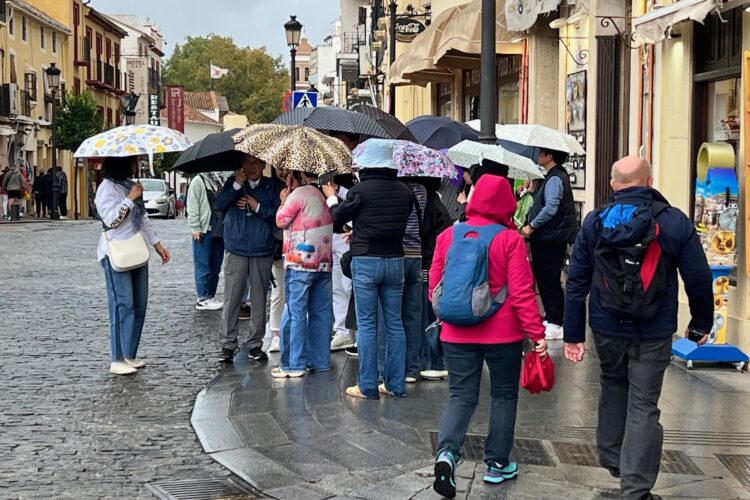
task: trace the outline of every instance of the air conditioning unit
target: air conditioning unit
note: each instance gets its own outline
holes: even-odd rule
[[[3,84],[0,88],[0,115],[5,116],[14,116],[18,114],[18,86],[14,83],[9,83],[7,84]]]

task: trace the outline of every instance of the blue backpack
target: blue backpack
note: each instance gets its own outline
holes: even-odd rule
[[[488,278],[489,247],[494,237],[506,229],[503,225],[471,226],[464,224],[459,224],[454,227],[452,243],[448,251],[442,278],[433,292],[432,305],[436,316],[443,322],[461,326],[475,325],[484,321],[500,309],[507,297],[507,286],[505,286],[493,297],[491,293]],[[466,237],[470,234],[478,237]]]

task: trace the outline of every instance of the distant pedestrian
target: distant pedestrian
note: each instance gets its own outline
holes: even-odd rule
[[[52,217],[55,212],[57,212],[57,206],[53,207],[54,197],[53,198],[54,184],[54,180],[55,178],[52,173],[52,168],[49,168],[45,174],[42,181],[43,189],[43,195],[49,216]]]
[[[608,204],[590,213],[586,218],[576,239],[570,263],[565,310],[564,355],[575,364],[582,361],[585,353],[586,299],[588,295],[589,325],[593,333],[601,371],[597,440],[600,465],[621,481],[621,497],[626,500],[661,498],[651,493],[657,478],[661,459],[663,436],[658,405],[664,374],[670,363],[672,336],[678,329],[678,271],[684,282],[692,318],[689,327],[690,336],[704,344],[713,325],[712,276],[698,236],[690,219],[678,209],[671,207],[661,193],[652,188],[651,168],[647,161],[636,157],[626,157],[613,164],[610,183],[614,192]]]
[[[486,465],[484,481],[495,485],[518,476],[518,465],[509,459],[513,445],[522,355],[523,340],[527,336],[536,343],[535,351],[546,356],[547,347],[533,285],[533,280],[524,241],[515,229],[512,219],[516,204],[508,179],[497,176],[485,176],[476,184],[466,212],[468,222],[450,227],[439,236],[430,273],[430,294],[431,300],[438,285],[454,268],[448,260],[449,254],[459,235],[465,238],[491,238],[486,249],[489,291],[489,296],[496,297],[504,287],[508,293],[501,307],[482,322],[465,326],[443,322],[441,334],[449,380],[450,396],[442,418],[438,440],[434,488],[441,495],[452,499],[456,494],[456,467],[471,418],[479,401],[481,379],[485,362],[489,368],[491,398],[488,436],[485,445],[484,461]],[[453,289],[444,293],[456,293]]]
[[[7,166],[0,175],[0,213],[3,219],[10,219],[10,212],[8,206],[8,197],[7,192],[4,187],[4,182],[5,178],[9,171]]]
[[[97,250],[98,259],[104,270],[109,308],[111,356],[110,372],[119,375],[132,374],[146,365],[136,357],[144,324],[148,298],[148,261],[141,267],[121,272],[116,271],[111,265],[109,242],[127,240],[139,234],[148,245],[152,245],[164,264],[170,261],[170,253],[160,242],[149,221],[142,196],[143,188],[140,184],[129,180],[137,164],[136,157],[105,158],[103,165],[104,179],[96,191],[95,204],[104,228]]]
[[[527,217],[528,221],[522,229],[522,235],[529,239],[532,259],[531,265],[545,312],[545,333],[548,340],[563,338],[564,294],[561,283],[561,276],[568,245],[574,241],[577,231],[577,219],[572,190],[568,174],[563,165],[567,159],[568,153],[540,148],[537,163],[546,170],[546,177],[535,192],[532,206]]]
[[[307,369],[317,372],[330,370],[330,348],[333,319],[332,289],[333,241],[333,221],[324,197],[317,184],[318,176],[312,172],[290,172],[289,175],[297,176],[301,186],[291,191],[287,188],[281,192],[281,203],[276,218],[277,226],[284,229],[284,265],[286,269],[286,287],[288,326],[282,329],[281,352],[281,365],[272,371],[273,378],[302,377]]]
[[[24,186],[23,177],[19,169],[16,165],[11,165],[9,170],[5,175],[2,185],[4,190],[7,192],[10,216],[10,220],[16,221],[20,220],[20,215],[21,201],[23,196],[22,191]]]
[[[188,224],[191,229],[192,235],[193,261],[197,298],[195,306],[197,310],[221,310],[225,304],[215,298],[224,256],[223,223],[223,214],[216,207],[216,199],[223,186],[222,178],[214,173],[206,173],[194,176],[189,186],[188,195],[190,208],[187,215]]]
[[[397,179],[398,169],[393,160],[392,142],[381,139],[370,139],[359,146],[358,162],[362,167],[359,173],[360,182],[349,191],[344,202],[329,198],[334,221],[339,223],[354,222],[351,240],[352,271],[358,329],[359,373],[357,385],[346,388],[346,394],[354,397],[376,399],[383,393],[400,397],[405,396],[405,339],[401,313],[404,277],[404,255],[403,242],[408,217],[413,205],[413,195],[409,187]],[[385,383],[378,386],[377,337],[378,310],[381,306],[384,314],[387,350]]]
[[[243,155],[240,169],[227,181],[216,202],[217,207],[224,215],[224,241],[226,252],[224,273],[225,277],[224,306],[221,330],[221,362],[232,362],[238,346],[240,309],[248,279],[250,283],[250,300],[253,306],[249,338],[243,345],[249,350],[248,355],[250,359],[263,362],[269,360],[262,348],[265,333],[267,292],[271,279],[274,249],[273,229],[279,198],[270,179],[262,175],[265,166],[264,162],[250,155]]]
[[[47,217],[47,207],[44,201],[44,189],[43,184],[44,178],[44,174],[42,170],[37,170],[34,179],[32,186],[35,208],[36,218]]]
[[[67,174],[65,172],[62,167],[57,166],[58,198],[58,206],[61,218],[66,219],[68,214],[67,201],[69,186]]]

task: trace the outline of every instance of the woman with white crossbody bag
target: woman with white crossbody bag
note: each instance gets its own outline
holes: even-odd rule
[[[161,244],[149,221],[142,196],[143,188],[141,184],[130,180],[136,165],[136,157],[106,157],[103,164],[104,179],[96,190],[95,205],[104,227],[97,251],[99,261],[104,269],[110,318],[111,373],[121,375],[132,374],[146,365],[141,361],[136,359],[139,342],[144,323],[148,296],[148,262],[150,255],[148,247],[152,245],[164,264],[170,261],[170,253]]]

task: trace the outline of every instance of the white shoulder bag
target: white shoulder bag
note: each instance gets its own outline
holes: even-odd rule
[[[129,238],[122,240],[112,240],[107,235],[107,230],[104,234],[107,244],[110,264],[113,269],[118,272],[124,272],[144,266],[149,262],[150,254],[147,244],[139,231]]]

